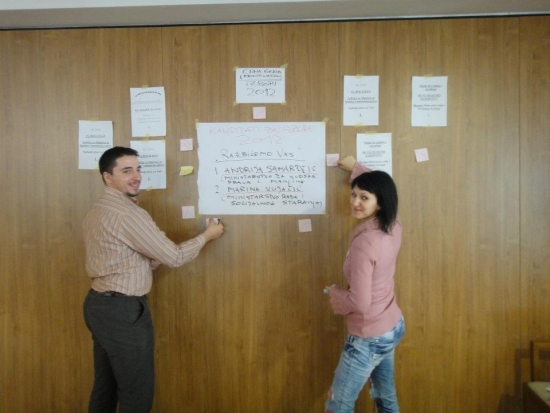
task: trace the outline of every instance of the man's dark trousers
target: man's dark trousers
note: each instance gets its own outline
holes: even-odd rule
[[[115,413],[119,403],[119,413],[148,413],[152,407],[154,391],[154,338],[151,314],[146,296],[108,296],[91,290],[86,297],[84,304],[84,316],[86,324],[92,335],[93,343],[95,378],[89,404],[89,413]]]

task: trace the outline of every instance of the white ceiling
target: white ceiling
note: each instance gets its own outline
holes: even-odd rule
[[[550,0],[301,0],[297,1],[283,0],[137,0],[0,0],[0,29],[132,26],[209,24],[232,23],[349,20],[448,17],[495,16],[542,14],[550,14]]]

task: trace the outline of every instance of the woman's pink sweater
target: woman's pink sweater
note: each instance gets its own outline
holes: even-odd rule
[[[403,314],[397,304],[394,289],[394,276],[397,258],[401,243],[402,227],[398,217],[389,235],[380,230],[378,220],[374,218],[361,223],[355,228],[351,238],[350,247],[343,268],[344,273],[349,289],[332,288],[330,292],[331,303],[336,314],[347,315],[347,323],[348,333],[354,335],[365,338],[379,336],[391,330],[398,322]],[[351,175],[351,180],[362,173],[370,171],[357,163]]]

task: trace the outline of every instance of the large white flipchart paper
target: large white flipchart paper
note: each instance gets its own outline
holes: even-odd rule
[[[199,213],[221,215],[302,214],[324,214],[326,205],[325,156],[325,124],[321,122],[256,122],[252,123],[198,123],[198,144],[199,168],[198,177],[199,199]]]

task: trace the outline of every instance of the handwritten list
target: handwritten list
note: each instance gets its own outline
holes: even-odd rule
[[[198,147],[199,164],[198,181],[200,214],[250,215],[269,214],[324,214],[326,199],[325,166],[325,124],[321,122],[300,122],[296,123],[276,122],[252,123],[199,123],[198,128]]]

